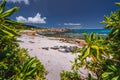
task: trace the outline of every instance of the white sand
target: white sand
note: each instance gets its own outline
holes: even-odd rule
[[[48,50],[42,49],[42,47],[46,47],[61,46],[76,46],[78,45],[67,43],[65,43],[58,40],[52,40],[47,37],[39,36],[32,36],[22,35],[22,36],[18,38],[18,40],[22,40],[23,42],[18,43],[20,44],[20,47],[28,49],[30,57],[31,56],[35,56],[42,62],[46,69],[47,69],[48,73],[46,77],[46,80],[60,80],[60,72],[63,70],[67,71],[71,71],[71,69],[72,63],[69,61],[74,61],[74,58],[77,56],[75,55],[70,54],[72,53],[67,53],[61,52],[57,50],[50,49]],[[34,43],[30,43],[30,41],[32,42]],[[84,70],[83,73],[85,73]]]

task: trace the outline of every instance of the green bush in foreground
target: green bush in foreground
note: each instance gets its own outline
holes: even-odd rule
[[[24,64],[22,64],[18,67],[14,67],[17,73],[16,75],[15,73],[14,77],[13,75],[11,79],[24,80],[32,79],[41,80],[45,79],[45,78],[44,74],[45,76],[44,72],[45,74],[45,69],[43,65],[41,64],[37,58],[30,58],[26,61],[22,63]]]
[[[120,10],[116,10],[118,11],[112,12],[111,11],[110,16],[104,16],[104,21],[100,23],[105,24],[105,28],[110,29],[111,31],[106,39],[103,38],[93,33],[92,33],[89,35],[87,35],[85,34],[84,38],[86,42],[87,43],[83,46],[84,47],[75,51],[76,52],[80,52],[76,58],[75,59],[73,64],[72,69],[78,72],[81,67],[84,67],[90,71],[91,71],[88,76],[88,80],[120,80]],[[71,80],[70,78],[71,74],[74,74],[72,73],[68,74],[67,75],[65,74],[69,72],[61,72],[66,76],[61,76],[63,80]],[[120,6],[120,2],[117,2],[116,5]],[[76,78],[72,79],[72,80],[76,80]],[[95,75],[95,77],[91,76],[94,75]],[[78,78],[77,80],[79,80]]]
[[[12,21],[8,19],[5,19],[10,16],[15,12],[19,10],[19,8],[17,7],[15,7],[6,11],[5,12],[5,7],[6,1],[4,0],[3,1],[0,5],[0,80],[43,80],[45,79],[45,75],[46,71],[43,65],[42,64],[37,58],[33,57],[31,58],[28,54],[27,50],[19,48],[19,46],[15,37],[19,35],[17,32],[17,31],[13,26],[17,24],[19,25],[20,24],[14,21]]]
[[[76,72],[75,71],[73,72],[65,71],[67,72],[63,71],[60,73],[61,79],[62,80],[81,80],[81,79],[80,75]]]

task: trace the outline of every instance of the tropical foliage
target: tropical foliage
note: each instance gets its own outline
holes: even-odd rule
[[[29,80],[27,79],[32,80],[43,80],[45,79],[45,75],[46,71],[44,67],[40,61],[36,58],[35,57],[31,58],[28,54],[27,50],[19,48],[19,46],[15,37],[18,36],[19,36],[18,31],[13,27],[16,25],[22,24],[8,19],[7,18],[13,14],[15,12],[19,10],[19,8],[17,7],[12,8],[6,11],[5,12],[5,7],[6,1],[4,0],[3,1],[0,5],[0,80]]]
[[[105,52],[107,48],[107,46],[104,46],[105,43],[103,38],[99,36],[96,36],[95,33],[91,33],[89,36],[86,34],[85,33],[85,38],[84,36],[86,43],[83,47],[84,48],[79,49],[80,55],[79,54],[77,58],[75,58],[75,61],[72,67],[72,69],[80,70],[79,69],[79,67],[83,67],[83,65],[87,68],[88,68],[92,71],[97,74],[97,76],[101,75],[97,73],[102,71],[102,67],[101,67],[103,62],[105,59],[105,57],[109,57],[109,55],[105,53]]]
[[[107,37],[108,38],[102,38],[101,36],[94,34],[96,33],[91,33],[90,35],[86,34],[84,35],[84,39],[86,43],[85,44],[81,49],[78,49],[74,52],[79,52],[78,56],[75,59],[72,68],[73,70],[78,72],[79,74],[79,69],[82,67],[84,67],[90,71],[90,73],[88,75],[88,80],[120,80],[120,10],[118,10],[114,12],[111,12],[109,16],[104,16],[104,21],[100,22],[106,26],[104,27],[111,30],[111,31]],[[120,2],[118,2],[114,3],[118,6],[120,6]],[[76,80],[74,79],[69,79],[72,80]],[[66,73],[65,71],[64,74]],[[94,74],[94,78],[93,76]],[[65,78],[64,80],[66,80]]]
[[[81,78],[79,74],[77,74],[79,73],[75,71],[73,72],[65,71],[67,72],[63,71],[62,71],[60,75],[61,76],[61,80],[81,80]]]

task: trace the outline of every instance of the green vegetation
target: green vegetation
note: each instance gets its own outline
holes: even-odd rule
[[[79,68],[84,67],[91,71],[88,76],[88,80],[120,80],[120,10],[116,10],[118,11],[112,12],[111,11],[110,16],[104,16],[104,21],[100,23],[105,24],[105,28],[113,30],[109,33],[109,34],[107,38],[105,39],[100,36],[98,36],[94,33],[92,33],[89,35],[85,34],[84,38],[86,42],[87,43],[83,46],[84,47],[75,51],[76,52],[80,52],[77,58],[75,58],[72,68],[75,71],[79,72]],[[73,79],[70,78],[71,74],[72,74],[74,74],[69,72],[70,74],[66,75],[68,76],[61,76],[63,80],[76,80],[76,77]],[[120,6],[120,2],[117,2],[116,5]],[[60,74],[64,74],[69,73],[68,72],[63,72]],[[94,75],[97,77],[92,77],[92,75]],[[78,78],[77,80],[79,80]]]
[[[75,71],[73,72],[65,71],[67,72],[62,71],[60,75],[61,76],[61,80],[81,80],[81,78],[79,74],[77,74],[79,73]]]
[[[45,29],[37,26],[26,25],[21,23],[21,24],[18,25],[14,25],[14,28],[18,30],[38,30]]]
[[[45,79],[45,75],[46,71],[44,67],[40,61],[39,63],[39,60],[37,58],[33,57],[31,58],[28,54],[27,50],[19,48],[19,46],[15,37],[20,35],[18,33],[18,32],[14,27],[15,25],[19,25],[22,24],[8,19],[6,18],[10,16],[15,12],[19,10],[19,8],[17,7],[15,7],[6,11],[5,12],[5,7],[6,1],[4,0],[0,5],[0,80],[43,80]]]

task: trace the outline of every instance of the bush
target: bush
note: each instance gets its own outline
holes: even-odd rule
[[[76,71],[72,72],[66,71],[67,72],[63,71],[62,71],[60,75],[61,76],[61,80],[81,80],[80,76]]]
[[[24,48],[19,48],[19,46],[15,37],[19,35],[16,29],[11,26],[13,26],[17,24],[19,25],[20,24],[14,21],[12,21],[8,19],[5,19],[10,16],[15,12],[18,11],[19,8],[17,7],[15,7],[6,11],[5,12],[5,7],[6,1],[4,0],[3,1],[0,5],[0,80],[29,80],[27,79],[32,80],[44,80],[45,78],[46,71],[43,65],[42,64],[37,58],[33,57],[31,58],[28,54],[27,50],[23,49]]]

